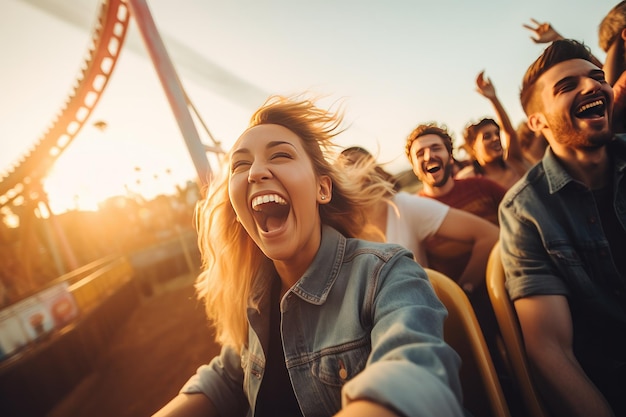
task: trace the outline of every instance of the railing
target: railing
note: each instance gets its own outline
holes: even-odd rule
[[[5,317],[0,316],[0,348],[8,333],[14,332],[22,335],[22,347],[9,354],[4,350],[4,357],[0,362],[0,416],[44,415],[83,380],[97,368],[98,359],[106,350],[110,340],[142,301],[142,295],[150,296],[151,291],[146,291],[147,287],[158,285],[183,274],[194,273],[199,267],[199,252],[190,252],[194,238],[194,233],[188,233],[124,257],[115,256],[104,258],[57,278],[50,286],[1,312]],[[7,325],[12,318],[13,327]],[[37,319],[30,321],[34,315]]]
[[[41,291],[0,312],[0,346],[5,353],[0,365],[0,416],[43,416],[88,375],[96,369],[98,358],[106,349],[107,343],[140,302],[140,296],[133,279],[135,272],[127,257],[115,257],[100,260],[63,276]]]
[[[82,312],[88,312],[98,304],[98,302],[106,298],[131,279],[134,272],[130,262],[125,258],[118,258],[74,283],[67,288],[74,298],[78,308]]]
[[[72,324],[82,316],[86,315],[132,279],[135,271],[126,257],[111,256],[91,263],[58,278],[45,287],[14,304],[0,310],[0,359],[4,360],[15,354],[32,347],[67,326]]]

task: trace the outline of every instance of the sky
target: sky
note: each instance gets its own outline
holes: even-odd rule
[[[464,125],[495,114],[489,102],[475,91],[475,76],[484,69],[515,126],[524,119],[518,97],[523,72],[547,45],[532,43],[531,32],[521,26],[532,18],[550,22],[562,35],[585,42],[601,61],[606,57],[598,46],[597,28],[602,18],[618,2],[569,0],[437,0],[393,0],[381,1],[359,0],[176,0],[149,0],[150,11],[184,87],[210,132],[227,151],[247,125],[250,115],[271,94],[293,95],[303,93],[324,97],[320,104],[325,107],[339,100],[344,105],[347,130],[338,139],[340,146],[361,145],[372,151],[391,173],[411,168],[404,154],[404,139],[418,123],[434,121],[447,125],[460,145]],[[52,210],[58,213],[69,208],[92,209],[105,197],[132,192],[149,198],[174,191],[174,186],[196,178],[196,171],[135,23],[131,21],[126,41],[111,79],[87,124],[57,162],[45,183]],[[86,53],[96,14],[97,0],[0,0],[0,131],[0,176],[36,143],[66,99]],[[205,144],[212,142],[200,124],[196,125]],[[97,121],[107,122],[104,131],[93,126]],[[217,170],[219,162],[210,156],[210,166]]]

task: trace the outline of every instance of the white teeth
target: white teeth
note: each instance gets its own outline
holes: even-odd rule
[[[425,171],[432,174],[439,171],[441,167],[439,164],[429,164],[425,166]]]
[[[257,211],[257,209],[260,205],[271,202],[276,203],[282,205],[286,205],[287,203],[285,199],[276,194],[265,194],[267,195],[259,196],[255,197],[252,201],[252,208]]]
[[[597,106],[602,105],[602,101],[600,100],[596,100],[596,101],[589,103],[583,106],[578,109],[577,114],[579,114],[590,108]]]

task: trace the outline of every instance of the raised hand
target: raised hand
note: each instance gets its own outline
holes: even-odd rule
[[[476,79],[476,87],[477,85],[476,91],[483,96],[488,99],[492,100],[496,98],[496,93],[495,88],[491,82],[489,78],[484,75],[485,71],[483,69],[478,75]]]
[[[536,43],[548,43],[564,38],[547,22],[541,23],[536,20],[531,18],[532,23],[536,26],[532,26],[528,24],[523,24],[523,27],[533,32],[535,36],[530,38]]]

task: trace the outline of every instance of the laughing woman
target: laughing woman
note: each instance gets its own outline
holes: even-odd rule
[[[221,354],[199,369],[177,396],[155,416],[381,416],[463,416],[458,355],[443,341],[443,322],[447,312],[436,296],[423,269],[413,261],[411,252],[399,246],[356,239],[365,235],[365,211],[370,202],[365,200],[358,186],[332,165],[333,138],[340,132],[341,115],[317,108],[310,100],[272,97],[253,115],[248,129],[243,132],[229,153],[228,173],[211,185],[208,197],[198,209],[198,233],[204,268],[196,284],[222,348]]]

